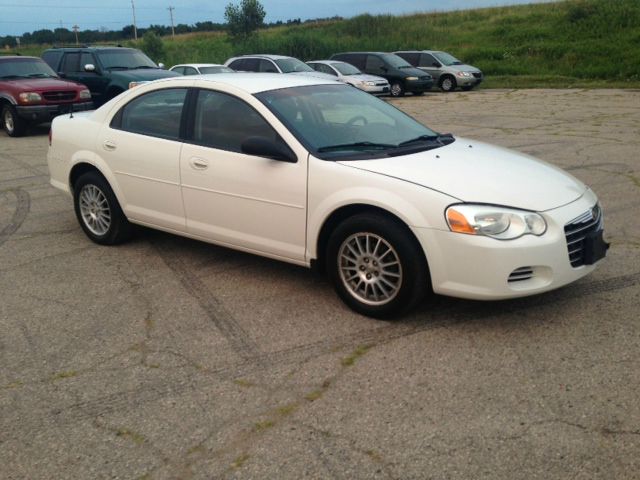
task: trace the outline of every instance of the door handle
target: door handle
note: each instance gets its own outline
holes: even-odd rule
[[[192,157],[189,162],[192,168],[198,170],[203,170],[207,169],[209,165],[207,160],[197,157]]]
[[[113,151],[117,148],[116,144],[113,141],[107,140],[103,142],[103,147],[104,149],[109,151]]]

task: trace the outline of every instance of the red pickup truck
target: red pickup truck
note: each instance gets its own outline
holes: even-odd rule
[[[74,111],[88,110],[93,108],[90,91],[82,84],[60,79],[56,73],[43,61],[37,57],[17,56],[0,56],[0,122],[3,128],[9,136],[17,137],[24,134],[28,125],[48,122],[57,115]]]

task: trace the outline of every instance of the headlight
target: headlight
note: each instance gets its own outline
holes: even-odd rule
[[[408,77],[406,77],[405,80],[410,81],[414,81],[418,80],[418,77],[412,76]]]
[[[368,86],[375,86],[375,82],[371,81],[367,81],[364,83]]]
[[[448,207],[445,216],[450,229],[454,232],[475,235],[481,235],[503,240],[515,239],[527,234],[539,236],[545,233],[547,226],[543,217],[537,213],[520,210],[488,205],[459,204]]]
[[[456,75],[460,77],[471,77],[472,75],[471,73],[464,71],[460,72],[457,72]]]
[[[31,103],[40,102],[42,101],[42,97],[38,93],[34,92],[25,92],[19,94],[19,99],[21,103]]]
[[[88,89],[84,89],[79,92],[79,98],[82,99],[89,99],[91,98],[91,94],[89,90]]]

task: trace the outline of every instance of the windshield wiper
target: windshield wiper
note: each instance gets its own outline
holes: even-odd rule
[[[404,141],[398,144],[398,147],[400,147],[411,144],[426,141],[424,142],[433,141],[438,141],[440,136],[438,135],[421,135],[419,136],[414,138],[406,141]]]
[[[53,78],[53,76],[45,73],[33,73],[28,75],[31,78]]]
[[[142,65],[138,66],[132,67],[132,69],[155,69],[160,67],[156,67],[145,65]]]
[[[344,144],[330,145],[318,148],[317,152],[324,152],[338,150],[348,150],[353,148],[358,149],[362,148],[365,149],[383,149],[397,148],[397,145],[392,144],[378,143],[366,141],[361,142],[347,143]]]
[[[125,66],[109,66],[111,67],[106,67],[107,70],[118,69],[122,69],[126,70],[131,69],[131,67]]]
[[[0,78],[5,79],[23,78],[27,78],[25,76],[21,75],[7,75],[0,77]]]

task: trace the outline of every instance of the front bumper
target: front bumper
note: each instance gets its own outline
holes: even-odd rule
[[[456,82],[459,87],[471,87],[479,85],[483,80],[483,75],[479,73],[479,76],[464,77],[460,77],[456,75]]]
[[[16,111],[19,116],[31,123],[42,123],[51,121],[55,117],[62,114],[69,113],[71,108],[73,112],[90,110],[94,108],[93,101],[88,101],[86,102],[82,102],[70,104],[42,105],[16,106]]]
[[[390,90],[390,85],[387,83],[388,84],[371,86],[366,85],[362,86],[357,87],[364,91],[371,94],[378,95],[388,94]]]
[[[414,81],[406,80],[405,83],[405,90],[410,93],[419,92],[423,92],[427,91],[431,89],[433,85],[433,79],[428,80],[412,80]]]
[[[565,206],[541,213],[547,222],[547,232],[541,236],[526,235],[514,240],[502,241],[482,236],[467,235],[434,229],[412,228],[423,247],[428,260],[434,293],[457,297],[480,300],[497,300],[527,296],[555,289],[575,281],[594,270],[595,265],[571,266],[564,226],[593,207],[598,199],[589,189],[581,198]],[[523,270],[532,272],[529,278],[515,280]]]

